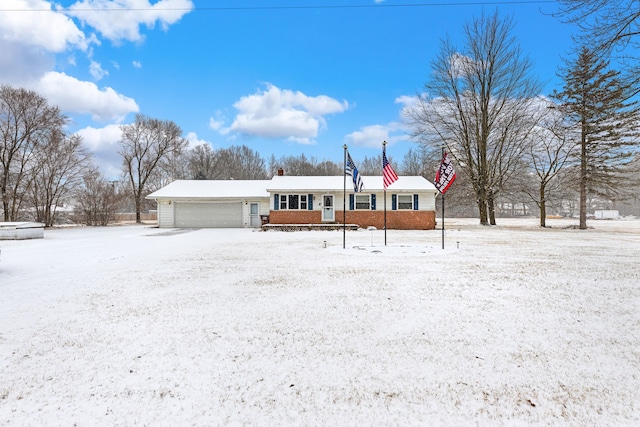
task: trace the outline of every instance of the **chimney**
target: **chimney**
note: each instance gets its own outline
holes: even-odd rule
[[[278,168],[277,172],[277,176],[284,176],[284,169],[282,168]]]

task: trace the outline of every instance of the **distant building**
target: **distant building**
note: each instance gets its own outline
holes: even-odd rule
[[[597,219],[612,219],[616,220],[619,219],[619,211],[617,210],[607,210],[601,209],[599,210],[595,210],[594,213],[594,218]]]

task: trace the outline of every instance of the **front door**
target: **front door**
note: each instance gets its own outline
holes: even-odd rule
[[[334,195],[323,195],[323,207],[322,222],[335,222],[334,201]]]
[[[261,223],[260,217],[259,214],[259,204],[257,203],[250,203],[250,223],[251,227],[260,227]]]

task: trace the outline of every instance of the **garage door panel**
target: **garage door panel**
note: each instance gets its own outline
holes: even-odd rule
[[[235,228],[242,227],[242,202],[193,203],[183,202],[175,204],[175,223],[177,227],[194,228]]]

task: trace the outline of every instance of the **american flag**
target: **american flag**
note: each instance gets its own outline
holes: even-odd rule
[[[383,146],[383,167],[382,171],[383,175],[383,185],[385,189],[394,182],[398,179],[398,175],[397,175],[388,161],[385,148]]]
[[[351,158],[349,153],[347,152],[346,174],[352,176],[354,188],[354,192],[361,192],[364,188],[363,182],[357,169]]]

